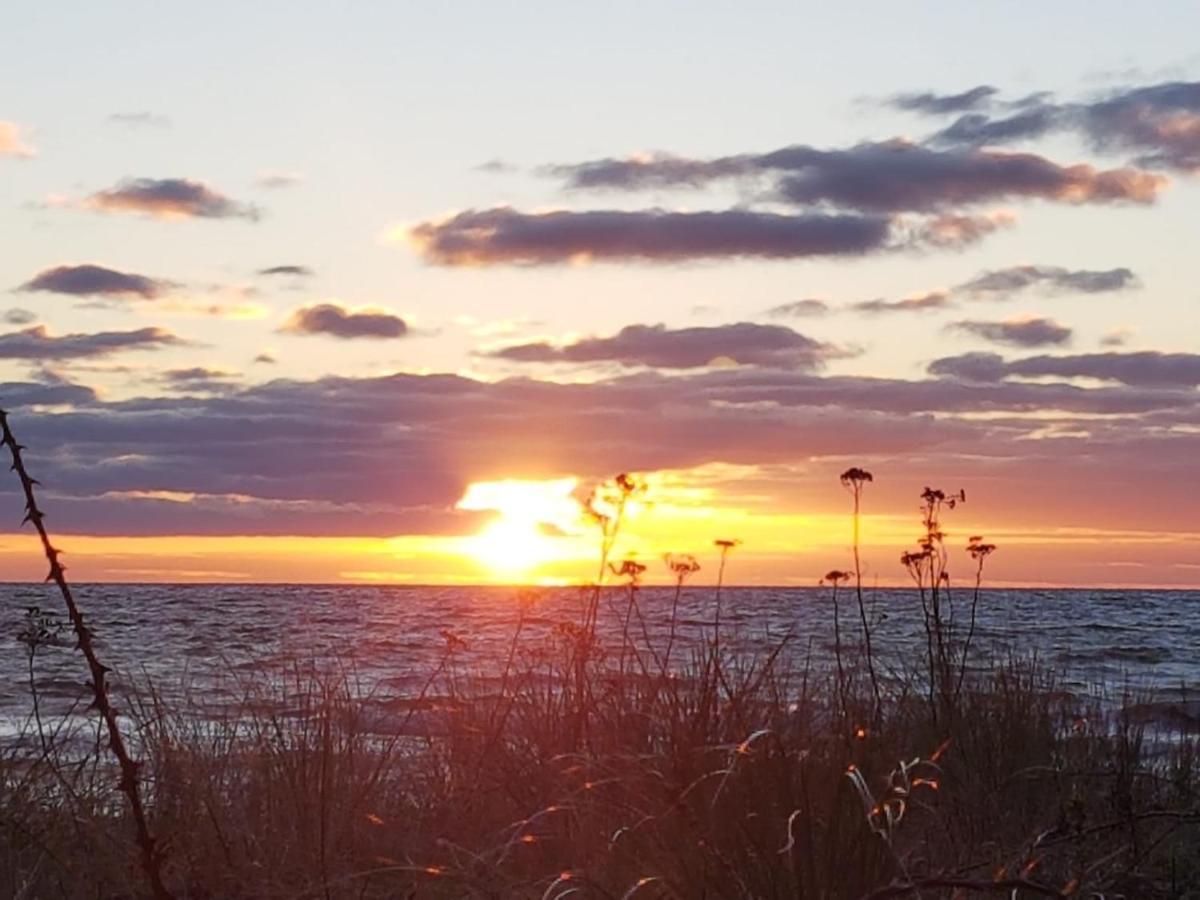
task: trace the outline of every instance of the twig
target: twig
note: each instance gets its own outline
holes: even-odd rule
[[[29,476],[21,455],[22,447],[16,440],[10,428],[7,413],[0,409],[0,428],[3,444],[7,446],[12,458],[12,469],[19,478],[25,498],[26,513],[24,522],[32,523],[39,536],[49,567],[48,580],[56,584],[64,600],[77,641],[77,647],[83,653],[91,674],[92,705],[98,711],[106,726],[110,749],[122,772],[117,788],[126,795],[135,827],[144,869],[154,896],[159,900],[171,900],[172,896],[163,882],[161,868],[163,855],[150,831],[138,786],[138,770],[141,765],[130,756],[121,733],[116,711],[109,699],[106,678],[109,668],[100,662],[92,642],[92,633],[87,626],[65,577],[65,570],[59,560],[60,551],[52,545],[44,523],[44,516],[37,504],[34,489],[39,482]]]

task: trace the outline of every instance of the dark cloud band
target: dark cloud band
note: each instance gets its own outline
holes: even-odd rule
[[[440,265],[459,266],[503,264],[540,265],[594,260],[613,261],[678,262],[700,259],[749,257],[780,259],[826,256],[852,256],[888,249],[894,237],[890,218],[883,216],[821,214],[787,215],[736,209],[706,212],[672,212],[660,210],[525,213],[506,207],[480,211],[470,210],[441,221],[421,223],[410,232],[426,260]]]
[[[1200,354],[1143,351],[1126,353],[1113,352],[1056,356],[1043,355],[1007,361],[995,354],[975,353],[935,360],[929,367],[930,374],[962,378],[979,382],[997,382],[1010,377],[1029,377],[1082,378],[1116,382],[1133,387],[1194,389],[1200,385]]]
[[[938,149],[895,139],[828,151],[800,144],[762,155],[743,155],[706,160],[666,157],[603,160],[553,167],[549,171],[566,180],[568,187],[637,190],[664,187],[699,187],[724,178],[767,177],[777,198],[797,205],[826,204],[866,212],[943,210],[956,206],[1021,199],[1038,199],[1069,203],[1152,202],[1167,182],[1160,176],[1130,168],[1099,170],[1087,164],[1062,166],[1036,154],[965,148]]]
[[[629,325],[611,337],[588,337],[563,345],[538,342],[507,347],[487,354],[495,358],[520,362],[613,363],[624,366],[640,366],[671,369],[685,369],[719,365],[748,365],[807,370],[817,369],[828,359],[846,355],[845,351],[801,334],[787,327],[743,322],[722,326],[670,329],[663,325]]]

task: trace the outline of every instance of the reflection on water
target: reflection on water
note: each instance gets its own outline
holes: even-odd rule
[[[187,685],[202,686],[214,702],[221,695],[207,690],[216,676],[259,680],[299,659],[340,660],[351,666],[365,685],[378,687],[386,694],[415,693],[444,654],[446,628],[467,642],[456,654],[466,670],[497,671],[510,645],[517,618],[516,591],[506,588],[234,585],[79,585],[77,596],[95,631],[102,658],[124,678],[145,672],[170,696]],[[1177,698],[1200,685],[1200,591],[996,590],[982,594],[976,644],[983,652],[1033,654],[1062,671],[1064,688],[1087,691],[1102,683],[1118,694],[1127,687]],[[814,669],[829,663],[832,644],[831,602],[823,589],[726,588],[723,592],[723,643],[736,653],[758,653],[794,628],[793,653],[810,656]],[[62,602],[49,587],[0,584],[0,638],[9,648],[0,655],[0,720],[9,726],[30,713],[25,648],[16,641],[27,605],[59,612]],[[884,668],[901,669],[919,661],[923,640],[919,602],[911,590],[873,590],[867,597]],[[84,661],[65,647],[40,650],[36,675],[45,713],[55,715],[81,696]],[[578,588],[541,591],[525,626],[523,647],[544,647],[557,623],[578,621],[583,602]],[[697,639],[711,619],[712,589],[686,588],[679,608],[680,648]],[[639,599],[651,641],[665,645],[673,588],[642,588]],[[625,607],[624,594],[615,588],[607,594],[601,627],[618,640]],[[844,626],[856,631],[856,611],[843,604]],[[957,595],[964,611],[969,595]]]

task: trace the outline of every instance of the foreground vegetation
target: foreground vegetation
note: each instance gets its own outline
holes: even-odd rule
[[[873,654],[859,567],[826,575],[836,636],[830,660],[791,634],[753,658],[731,654],[721,618],[721,582],[732,541],[718,541],[722,563],[703,640],[684,642],[675,631],[652,641],[642,618],[639,562],[610,560],[626,501],[639,487],[624,475],[590,506],[601,533],[601,566],[622,584],[583,591],[579,618],[561,623],[552,642],[524,637],[529,598],[520,601],[510,651],[493,672],[467,672],[455,658],[461,638],[448,633],[441,662],[411,697],[361,691],[352,675],[330,665],[298,663],[289,679],[265,678],[247,684],[240,704],[215,712],[204,695],[168,704],[152,685],[131,682],[114,698],[43,525],[6,420],[4,432],[93,678],[86,698],[101,712],[95,732],[80,719],[43,721],[37,702],[36,654],[59,633],[56,621],[35,610],[22,637],[29,657],[32,712],[27,733],[0,755],[0,892],[9,897],[349,898],[353,897],[714,898],[1057,897],[1200,898],[1200,747],[1194,732],[1150,733],[1119,711],[1058,691],[1052,673],[1020,655],[980,661],[972,651],[978,586],[991,545],[974,536],[966,549],[976,564],[975,593],[951,594],[941,514],[962,498],[926,489],[923,539],[904,558],[926,626],[926,640],[905,670],[886,669]],[[870,473],[853,468],[842,475],[857,512]],[[681,588],[698,567],[688,556],[667,560]]]
[[[214,720],[202,700],[169,709],[150,692],[131,699],[129,730],[135,734],[151,828],[163,843],[163,880],[180,897],[828,897],[984,896],[1182,897],[1200,881],[1200,818],[1195,736],[1154,743],[1140,727],[1069,699],[1034,665],[1012,659],[973,677],[953,714],[934,723],[918,690],[888,690],[877,727],[868,725],[875,701],[867,678],[854,675],[845,686],[846,714],[834,703],[835,677],[817,679],[778,660],[716,664],[707,650],[697,650],[679,675],[618,673],[619,649],[592,660],[584,720],[573,702],[572,646],[567,638],[553,651],[518,646],[500,687],[478,684],[448,659],[421,701],[357,694],[349,677],[298,666],[292,681],[247,693],[244,704]],[[10,751],[0,765],[0,891],[11,897],[128,897],[147,891],[127,807],[101,751],[80,752],[61,732]]]

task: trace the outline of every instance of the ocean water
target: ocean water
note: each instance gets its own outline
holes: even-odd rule
[[[115,670],[114,685],[151,680],[168,698],[200,687],[218,713],[221,699],[285,674],[299,662],[342,666],[381,697],[413,697],[445,655],[448,633],[456,637],[454,662],[464,673],[497,674],[513,641],[522,601],[526,608],[518,647],[525,656],[544,651],[560,624],[579,621],[585,598],[579,589],[541,589],[523,592],[495,587],[95,584],[76,586],[76,596],[95,633],[102,659]],[[1090,590],[984,590],[980,599],[975,644],[981,654],[1032,656],[1060,671],[1063,690],[1180,702],[1191,710],[1200,682],[1200,591]],[[759,655],[789,633],[791,661],[819,670],[833,664],[833,608],[828,589],[729,588],[722,591],[722,641],[734,654]],[[51,586],[8,584],[0,586],[0,729],[11,735],[31,710],[27,651],[18,639],[27,607],[36,606],[65,621],[61,598]],[[924,643],[919,601],[912,590],[869,590],[867,602],[882,668],[896,671],[919,663]],[[66,632],[63,644],[38,650],[34,673],[45,717],[65,714],[84,694],[84,664]],[[678,608],[675,661],[711,627],[715,599],[712,587],[688,587]],[[642,587],[637,598],[647,636],[661,650],[667,641],[674,590]],[[599,626],[609,641],[619,643],[628,594],[616,588],[605,590]],[[857,609],[851,592],[840,594],[844,641],[858,634]],[[957,591],[958,625],[965,625],[971,594]],[[641,639],[643,623],[634,618],[633,631]]]

